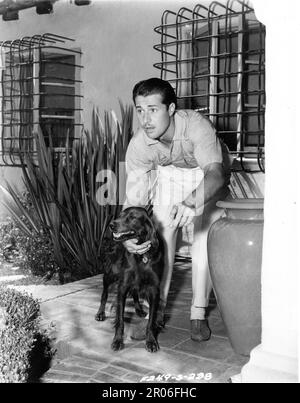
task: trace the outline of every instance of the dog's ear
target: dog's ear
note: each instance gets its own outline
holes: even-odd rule
[[[151,219],[149,217],[147,220],[148,231],[149,235],[149,239],[151,242],[152,247],[155,251],[159,246],[159,242],[157,234],[157,231]]]

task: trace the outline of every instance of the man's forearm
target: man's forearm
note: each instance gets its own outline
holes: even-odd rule
[[[220,192],[223,188],[225,184],[225,179],[223,169],[209,169],[205,172],[202,180],[198,187],[185,199],[184,204],[190,207],[197,208],[195,210],[202,209],[204,205],[216,197]]]

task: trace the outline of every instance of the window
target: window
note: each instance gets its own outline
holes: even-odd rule
[[[79,135],[81,128],[81,102],[80,73],[82,66],[80,65],[81,53],[79,49],[64,45],[67,41],[70,45],[71,39],[52,34],[44,34],[1,43],[1,87],[0,91],[1,109],[0,127],[2,164],[9,165],[20,165],[22,161],[22,156],[26,151],[34,155],[35,149],[34,133],[41,131],[48,146],[51,142],[56,151],[63,149],[68,135],[71,143]]]
[[[208,116],[215,126],[219,137],[227,144],[231,152],[240,160],[241,166],[246,159],[255,160],[257,170],[263,170],[264,140],[265,90],[265,27],[256,19],[253,8],[245,1],[233,0],[224,4],[214,1],[208,8],[199,4],[192,10],[182,7],[177,13],[167,9],[163,14],[160,26],[156,27],[155,31],[160,34],[161,42],[154,47],[161,54],[161,61],[153,65],[161,71],[161,78],[169,81],[177,93],[179,108],[192,108]]]

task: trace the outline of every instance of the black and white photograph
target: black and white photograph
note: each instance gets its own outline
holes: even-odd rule
[[[298,56],[300,2],[293,0],[0,0],[0,384],[92,384],[82,390],[95,399],[200,398],[205,383],[299,383],[299,228],[300,220],[299,131],[296,117],[299,91]]]

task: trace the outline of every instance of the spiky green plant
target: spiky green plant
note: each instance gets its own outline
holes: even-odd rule
[[[103,238],[110,220],[118,214],[120,208],[120,204],[108,203],[101,206],[97,201],[96,194],[99,187],[97,180],[97,175],[100,171],[111,170],[116,175],[118,185],[119,163],[125,160],[126,149],[132,134],[133,107],[129,106],[125,107],[120,102],[121,120],[117,119],[114,112],[105,112],[103,123],[100,117],[98,109],[93,109],[91,131],[83,130],[81,137],[73,141],[71,149],[67,137],[65,151],[57,155],[51,144],[47,147],[41,133],[36,134],[37,154],[36,160],[30,155],[25,156],[25,164],[22,169],[24,183],[32,202],[34,214],[23,206],[16,190],[7,183],[7,188],[14,201],[14,205],[7,205],[13,217],[18,223],[20,227],[29,237],[42,230],[49,233],[53,246],[55,260],[62,271],[67,271],[70,266],[70,260],[76,262],[78,270],[87,274],[93,274],[98,272],[101,265],[101,247]],[[119,195],[119,190],[117,186],[116,201],[122,200],[123,195]]]

